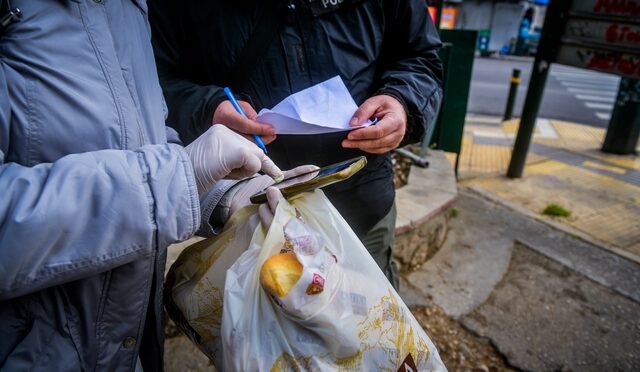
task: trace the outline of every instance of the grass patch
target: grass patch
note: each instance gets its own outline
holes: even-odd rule
[[[454,218],[458,217],[459,213],[459,210],[455,208],[451,208],[449,211],[449,216],[450,218]]]
[[[571,211],[557,204],[552,203],[552,204],[547,205],[547,207],[541,212],[545,215],[557,217],[568,217],[571,215]]]

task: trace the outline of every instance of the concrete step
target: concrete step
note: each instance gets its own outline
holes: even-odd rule
[[[429,168],[411,167],[408,184],[398,190],[396,196],[396,204],[398,211],[398,215],[396,223],[396,239],[394,255],[403,270],[414,270],[419,268],[435,254],[444,243],[449,229],[450,208],[457,195],[456,177],[452,166],[443,151],[430,151],[428,158],[429,162]]]

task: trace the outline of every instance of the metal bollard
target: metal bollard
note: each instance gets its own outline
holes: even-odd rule
[[[520,76],[521,70],[517,69],[513,69],[510,88],[506,107],[503,118],[503,121],[510,120],[512,117],[513,112],[513,108],[515,104],[517,94],[517,90],[520,82]]]

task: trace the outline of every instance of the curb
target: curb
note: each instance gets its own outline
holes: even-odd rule
[[[603,249],[637,264],[640,264],[640,257],[634,254],[597,239],[585,233],[570,226],[551,220],[542,217],[538,214],[526,208],[478,187],[470,185],[471,186],[464,186],[465,189],[478,196],[522,214],[533,219],[572,236],[592,245]]]
[[[404,186],[396,191],[396,205],[398,209],[398,217],[395,229],[396,236],[408,233],[413,231],[448,209],[456,199],[457,193],[457,184],[453,168],[443,151],[432,150],[429,157],[430,167],[426,169],[412,166],[407,185]],[[411,201],[411,206],[407,205],[407,201]],[[429,208],[423,208],[425,204],[429,205]],[[432,203],[425,203],[431,200]]]

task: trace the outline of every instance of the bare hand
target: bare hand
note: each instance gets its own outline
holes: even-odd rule
[[[357,148],[363,151],[376,154],[382,154],[391,151],[398,147],[405,135],[407,122],[407,115],[402,104],[396,99],[387,95],[378,95],[367,99],[357,110],[349,124],[352,126],[358,126],[365,122],[369,119],[375,117],[379,119],[377,123],[368,127],[354,130],[349,133],[347,137],[342,143],[343,148]]]
[[[229,101],[225,99],[216,109],[213,116],[213,124],[222,124],[237,132],[248,136],[248,138],[253,141],[252,135],[256,134],[261,136],[264,143],[268,144],[274,141],[276,137],[276,129],[268,125],[263,124],[256,122],[257,113],[249,103],[245,101],[238,101],[240,105],[248,117],[245,117],[238,113]]]

